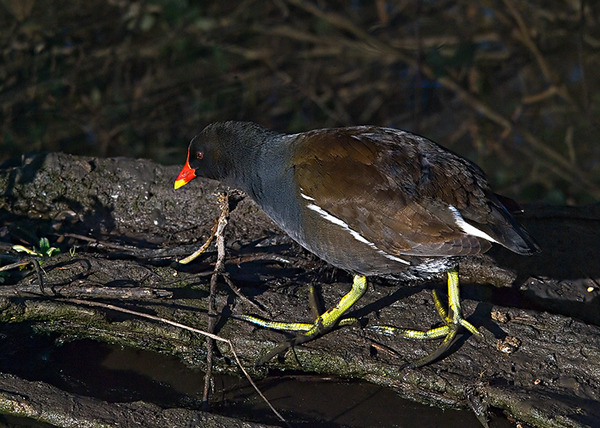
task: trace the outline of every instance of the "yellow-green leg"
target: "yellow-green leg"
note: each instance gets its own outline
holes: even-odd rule
[[[278,330],[300,332],[297,336],[290,340],[278,346],[261,359],[258,364],[262,364],[274,356],[291,347],[311,340],[331,330],[339,325],[348,325],[356,322],[356,319],[352,318],[341,319],[342,315],[354,305],[365,293],[367,289],[367,284],[366,277],[359,275],[355,275],[353,281],[352,287],[350,291],[340,299],[336,306],[318,315],[313,323],[294,323],[270,321],[247,315],[239,315],[235,317],[266,328]]]
[[[425,331],[405,329],[389,326],[371,326],[370,329],[382,334],[391,335],[396,335],[412,339],[433,339],[444,337],[443,341],[435,351],[425,357],[413,362],[409,366],[414,368],[423,366],[432,362],[444,354],[452,344],[460,327],[464,327],[475,335],[480,336],[479,331],[470,323],[462,318],[462,313],[460,303],[458,269],[453,269],[448,272],[448,313],[444,308],[439,299],[436,292],[433,291],[434,302],[437,310],[446,325]]]

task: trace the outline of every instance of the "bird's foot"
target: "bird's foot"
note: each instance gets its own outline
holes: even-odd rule
[[[422,367],[436,360],[445,354],[454,342],[455,338],[461,327],[466,329],[473,334],[477,336],[481,335],[477,328],[462,317],[462,313],[460,305],[458,271],[454,269],[448,272],[448,311],[446,311],[434,289],[433,297],[436,308],[445,325],[425,331],[406,329],[390,326],[370,326],[369,329],[380,334],[398,336],[416,340],[435,339],[444,337],[443,341],[437,349],[430,354],[416,361],[407,364],[406,366],[412,368]]]
[[[336,306],[322,313],[317,312],[318,315],[313,323],[279,322],[266,320],[256,317],[248,315],[237,315],[236,318],[241,319],[256,325],[266,328],[297,333],[294,337],[280,344],[263,357],[257,363],[258,365],[263,364],[275,356],[294,346],[307,342],[314,339],[339,326],[345,326],[357,323],[359,321],[354,318],[341,318],[344,313],[358,300],[363,296],[367,288],[366,277],[357,275],[354,278],[351,291],[341,298]],[[312,302],[312,307],[315,308],[316,303]]]

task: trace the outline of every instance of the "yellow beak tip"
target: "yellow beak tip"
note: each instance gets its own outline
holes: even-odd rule
[[[176,180],[174,184],[174,188],[175,190],[183,186],[187,183],[185,180],[181,179],[180,180]]]

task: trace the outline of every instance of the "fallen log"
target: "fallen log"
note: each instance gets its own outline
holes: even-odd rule
[[[34,267],[2,271],[4,282],[0,289],[0,321],[5,322],[35,322],[39,330],[95,339],[177,355],[189,365],[203,367],[206,358],[202,338],[173,327],[131,317],[116,317],[103,309],[75,304],[69,298],[102,300],[199,328],[206,329],[208,284],[217,255],[210,251],[189,265],[172,264],[200,247],[210,232],[219,213],[216,194],[228,190],[216,182],[199,179],[175,193],[172,182],[180,167],[165,167],[145,160],[87,158],[54,153],[25,156],[0,167],[0,240],[5,257],[3,264],[27,262],[26,257],[10,249],[15,244],[32,247],[44,236],[63,252],[41,259],[43,291]],[[402,365],[428,354],[437,344],[378,336],[358,326],[340,329],[269,362],[266,367],[364,379],[393,389],[405,398],[440,406],[480,408],[492,407],[533,426],[593,426],[600,418],[600,260],[595,256],[600,249],[600,207],[563,207],[529,206],[520,218],[544,251],[533,257],[520,257],[498,247],[483,256],[466,259],[460,268],[464,314],[483,334],[482,340],[465,334],[445,359],[420,369],[399,369]],[[239,195],[232,197],[230,222],[225,234],[229,256],[225,271],[242,291],[277,320],[309,321],[312,317],[308,303],[308,283],[316,286],[328,306],[335,303],[349,288],[351,276],[330,267],[295,244],[278,229],[249,198]],[[444,289],[444,277],[424,283],[408,284],[379,279],[370,280],[370,290],[349,315],[368,325],[387,324],[423,330],[439,322],[429,291],[433,288]],[[223,285],[216,301],[221,314],[216,333],[232,341],[246,368],[285,338],[281,333],[258,329],[229,315],[255,312]],[[228,357],[214,361],[220,372],[240,373]],[[254,376],[264,376],[267,370],[260,368],[250,370]],[[229,351],[218,345],[224,357]]]

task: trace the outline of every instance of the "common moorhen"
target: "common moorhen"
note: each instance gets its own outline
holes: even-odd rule
[[[473,163],[423,137],[401,130],[373,126],[321,129],[291,135],[274,132],[253,123],[230,121],[210,124],[190,142],[186,164],[175,181],[176,190],[197,176],[215,179],[244,191],[295,241],[329,263],[354,274],[352,289],[336,306],[322,314],[311,324],[271,322],[248,316],[244,319],[266,327],[300,331],[296,338],[270,353],[269,358],[289,346],[310,340],[346,321],[340,317],[366,292],[366,276],[389,276],[409,279],[426,278],[437,272],[448,271],[449,310],[447,315],[434,295],[445,325],[425,332],[381,327],[379,331],[415,338],[446,337],[439,349],[411,365],[418,366],[431,362],[448,349],[461,325],[477,335],[477,329],[461,317],[457,268],[459,257],[484,253],[496,242],[518,254],[528,255],[539,251],[538,246],[516,222],[507,208],[509,200],[493,193],[481,169]]]

